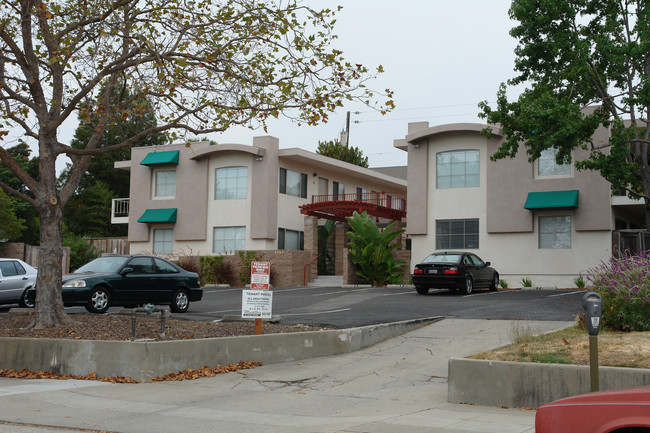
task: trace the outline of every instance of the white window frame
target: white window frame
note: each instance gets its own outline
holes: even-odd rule
[[[153,229],[153,247],[152,249],[154,254],[172,254],[173,250],[173,228],[160,228],[156,229]]]
[[[248,183],[248,166],[232,166],[230,167],[221,167],[215,169],[215,200],[240,199],[247,199]],[[220,188],[220,183],[223,184],[223,188]]]
[[[554,148],[550,148],[542,151],[536,162],[536,173],[538,177],[547,177],[551,176],[558,177],[570,177],[572,174],[572,164],[557,164],[556,160],[558,149]]]
[[[572,224],[570,215],[552,215],[548,216],[538,216],[538,249],[571,249],[572,241]]]
[[[436,154],[436,187],[439,189],[444,189],[474,187],[480,187],[480,150],[470,149],[459,150],[440,152]]]
[[[233,254],[237,251],[246,250],[246,226],[220,226],[218,227],[213,227],[213,244],[212,251],[216,254]]]
[[[171,198],[175,197],[176,173],[176,169],[162,169],[154,171],[154,179],[153,186],[154,192],[153,196],[156,198]],[[166,178],[164,183],[159,183],[159,175],[162,179],[162,176],[167,176],[171,173],[172,174],[173,182],[169,181],[171,180]],[[162,188],[159,191],[159,186]]]

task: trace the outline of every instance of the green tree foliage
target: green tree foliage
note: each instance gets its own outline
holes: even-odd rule
[[[80,236],[103,237],[127,235],[127,225],[115,225],[110,223],[112,198],[129,198],[129,172],[125,170],[115,170],[114,165],[115,161],[130,160],[130,147],[126,147],[107,153],[101,153],[93,157],[85,176],[81,178],[78,188],[70,199],[64,210],[64,222],[70,231]],[[158,124],[154,113],[150,108],[141,116],[137,116],[115,119],[106,130],[97,147],[106,148],[127,140],[142,131],[155,128]],[[79,119],[80,123],[70,144],[73,149],[85,149],[93,133],[92,123]],[[169,141],[163,133],[155,132],[144,136],[133,143],[133,147],[163,145]],[[59,177],[59,184],[64,185],[70,177],[74,164],[69,164]],[[118,93],[114,91],[110,101],[115,104],[119,104],[121,99],[128,98],[128,90]],[[148,101],[133,100],[133,104],[152,107]]]
[[[20,237],[25,228],[24,224],[24,220],[16,216],[14,209],[14,200],[8,196],[0,189],[0,241],[7,240],[14,240]]]
[[[390,224],[381,232],[373,220],[367,214],[367,210],[361,214],[354,212],[352,217],[346,218],[352,229],[347,235],[349,239],[348,249],[351,260],[358,269],[357,273],[364,282],[377,286],[400,282],[403,274],[401,267],[406,263],[397,261],[393,257],[393,250],[399,248],[400,244],[392,242],[403,233],[404,229],[393,230],[394,222]]]
[[[376,93],[365,84],[383,70],[380,65],[375,72],[344,58],[341,51],[333,48],[336,10],[316,10],[298,1],[262,0],[51,0],[46,2],[27,0],[3,0],[0,5],[0,137],[16,130],[38,150],[39,168],[36,176],[23,168],[4,147],[0,147],[0,160],[24,186],[28,193],[0,181],[1,189],[30,203],[39,214],[41,243],[35,315],[35,327],[50,327],[67,320],[60,297],[63,209],[76,191],[94,156],[126,148],[153,133],[167,133],[172,140],[187,132],[193,136],[226,130],[234,125],[265,126],[267,118],[284,116],[299,123],[316,124],[327,120],[329,114],[349,100],[360,101],[384,113],[394,107],[391,92]],[[102,140],[121,119],[143,120],[154,110],[159,123],[138,131],[135,135],[125,134],[103,148]],[[83,149],[57,141],[63,124],[76,116],[88,127]],[[63,183],[56,183],[56,159],[64,154],[73,160],[69,175]]]
[[[368,159],[359,148],[341,144],[339,140],[333,140],[329,141],[319,141],[318,147],[316,153],[363,167],[368,169]]]
[[[17,232],[17,236],[10,236],[11,240],[26,243],[32,245],[39,245],[39,231],[38,216],[36,211],[28,202],[14,197],[8,205],[10,207],[4,211],[11,212],[21,223],[21,229]],[[17,145],[6,149],[8,153],[18,165],[32,176],[38,177],[38,167],[39,161],[38,157],[30,158],[31,154],[31,150],[25,142],[20,141]],[[0,184],[4,183],[14,189],[24,194],[29,194],[29,190],[25,186],[7,167],[0,165]],[[0,225],[4,224],[4,220],[0,218]]]
[[[483,101],[480,105],[487,123],[501,126],[506,141],[491,158],[496,159],[515,156],[521,143],[526,147],[530,162],[536,160],[544,149],[554,148],[558,150],[557,159],[559,163],[570,163],[573,149],[580,147],[590,150],[589,158],[575,163],[578,168],[596,170],[612,184],[613,190],[623,188],[646,201],[646,220],[650,223],[650,168],[648,157],[650,126],[647,121],[650,103],[650,4],[646,1],[590,0],[570,1],[513,0],[509,16],[518,23],[510,32],[517,40],[515,68],[519,75],[507,82],[512,86],[523,85],[527,87],[516,101],[508,101],[506,83],[499,88],[495,109]],[[591,141],[595,130],[602,124],[611,130],[611,138],[605,143]],[[485,134],[489,136],[491,128],[486,128]]]

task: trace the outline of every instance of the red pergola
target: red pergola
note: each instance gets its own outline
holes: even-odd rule
[[[406,217],[406,191],[400,191],[396,192],[381,192],[324,195],[318,195],[312,196],[312,203],[299,206],[301,214],[337,221],[345,221],[345,218],[351,216],[355,211],[359,213],[364,211],[377,218],[385,218],[391,220],[400,220]]]

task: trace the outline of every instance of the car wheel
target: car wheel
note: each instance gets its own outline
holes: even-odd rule
[[[189,307],[190,302],[188,292],[184,289],[177,289],[174,293],[170,307],[171,311],[178,313],[182,313],[187,311]]]
[[[19,302],[19,305],[24,308],[33,308],[35,307],[35,303],[33,299],[32,299],[28,296],[28,292],[29,288],[23,291],[21,298]]]
[[[106,288],[102,287],[97,287],[90,291],[88,302],[85,307],[89,312],[93,313],[102,314],[107,311],[111,304],[111,299],[110,292]]]
[[[493,276],[491,285],[489,286],[489,290],[492,291],[496,291],[498,290],[499,282],[499,277],[498,273],[495,273]]]
[[[465,285],[462,290],[462,294],[467,295],[471,294],[473,290],[473,281],[471,277],[469,276],[467,276],[465,281]]]
[[[423,295],[424,295],[428,294],[429,290],[429,288],[428,287],[420,286],[415,286],[415,288],[418,294]]]

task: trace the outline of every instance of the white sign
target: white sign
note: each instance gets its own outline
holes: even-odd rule
[[[273,292],[268,290],[242,290],[242,318],[271,318],[272,314],[272,298]]]

